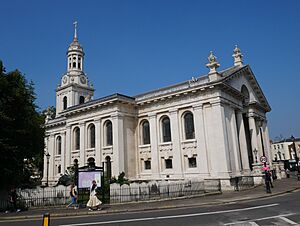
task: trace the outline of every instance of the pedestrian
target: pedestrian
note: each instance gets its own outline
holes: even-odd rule
[[[290,178],[290,171],[287,167],[286,169],[286,174],[287,178]]]
[[[273,176],[271,171],[267,171],[268,175],[269,173],[270,181],[269,180],[271,188],[274,188],[273,183]]]
[[[14,212],[19,212],[22,210],[18,209],[17,208],[17,198],[18,196],[15,188],[11,188],[10,192],[9,193],[9,198],[8,196],[10,206],[9,206],[7,211],[5,212],[8,213],[9,211]]]
[[[266,170],[265,173],[265,179],[266,191],[267,193],[271,193],[270,182],[271,184],[271,179],[269,171]]]
[[[97,184],[95,180],[94,181],[93,179],[92,184],[90,188],[90,197],[88,202],[87,205],[89,208],[89,210],[100,210],[100,205],[103,203],[97,198],[96,193],[97,195]]]
[[[79,208],[77,206],[77,191],[76,187],[74,183],[72,183],[70,188],[70,192],[71,202],[68,206],[67,204],[67,208],[69,208],[73,206],[74,204],[74,209],[75,209]]]

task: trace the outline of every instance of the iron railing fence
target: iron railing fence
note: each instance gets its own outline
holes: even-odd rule
[[[112,188],[111,186],[110,193],[110,203],[115,203],[132,202],[164,199],[196,195],[212,192],[222,191],[221,190],[220,180],[205,180],[203,181],[197,181],[195,182],[191,181],[184,183],[177,183],[161,184],[157,183],[151,184],[142,184],[134,186],[123,185],[118,188]]]
[[[111,185],[109,193],[103,195],[101,189],[98,197],[99,197],[103,203],[117,203],[137,201],[155,200],[196,195],[212,192],[221,191],[221,187],[220,180],[205,180],[201,181],[189,181],[177,183],[167,183],[169,182],[161,183],[158,182],[154,183],[148,183],[124,185],[121,186],[116,184]],[[29,208],[45,206],[61,206],[66,205],[71,202],[70,193],[70,189],[63,186],[56,187],[51,187],[31,189],[17,190],[18,198],[17,204],[18,208],[26,209]],[[89,189],[79,189],[78,202],[83,205],[88,201],[89,195]],[[0,209],[4,210],[12,206],[11,205],[7,198],[0,197]]]

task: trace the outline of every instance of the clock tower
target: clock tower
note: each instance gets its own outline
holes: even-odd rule
[[[68,49],[67,54],[67,72],[62,75],[61,82],[56,90],[56,111],[57,115],[58,115],[69,108],[76,105],[82,104],[92,99],[94,92],[94,90],[91,84],[89,84],[87,76],[83,71],[84,55],[83,49],[78,41],[77,34],[77,22],[74,22],[74,36],[73,40]]]

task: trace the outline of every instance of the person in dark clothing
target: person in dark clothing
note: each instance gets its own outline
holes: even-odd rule
[[[14,211],[19,212],[20,210],[21,209],[17,209],[17,193],[15,188],[12,188],[9,193],[9,201],[8,199],[10,206],[9,205],[8,210],[6,212],[7,214],[10,210],[12,212],[16,212]]]
[[[267,193],[271,193],[271,187],[270,189],[271,181],[271,177],[269,171],[266,170],[265,173],[265,179],[266,191]],[[272,186],[273,188],[273,185]]]

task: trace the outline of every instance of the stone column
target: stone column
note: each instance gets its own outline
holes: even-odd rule
[[[64,174],[66,169],[66,164],[65,166],[66,159],[65,161],[66,155],[66,132],[62,132],[61,135],[61,173]]]
[[[102,166],[102,162],[101,149],[101,136],[100,131],[101,125],[101,121],[102,120],[99,119],[95,120],[95,160],[96,166]]]
[[[155,180],[156,179],[160,178],[160,163],[159,159],[158,142],[157,119],[156,113],[152,113],[150,114],[149,115],[150,133],[151,151],[151,168],[152,176]]]
[[[205,126],[203,112],[203,106],[202,104],[198,104],[193,107],[194,111],[195,132],[195,136],[197,143],[197,150],[198,154],[197,159],[197,166],[200,172],[200,173],[204,178],[209,176],[209,167],[208,163],[209,163],[207,151],[207,147],[205,130]]]
[[[251,150],[252,152],[253,158],[255,161],[255,156],[254,156],[253,151],[255,148],[258,152],[258,160],[260,155],[261,157],[262,155],[262,150],[259,150],[258,145],[257,129],[255,120],[254,116],[249,116],[249,126],[251,134],[251,145],[253,150]]]
[[[66,165],[66,169],[72,164],[74,164],[70,161],[72,161],[71,158],[72,145],[71,142],[72,138],[71,140],[71,127],[72,126],[68,125],[66,127],[66,148],[65,152],[66,160],[65,159]]]
[[[85,166],[87,164],[86,155],[85,146],[86,148],[85,141],[85,125],[84,123],[80,123],[79,125],[80,131],[80,149],[79,154],[80,158],[79,162],[80,166]]]
[[[113,155],[112,176],[118,176],[122,171],[123,173],[125,169],[124,166],[125,159],[123,158],[125,157],[124,152],[124,136],[123,119],[123,115],[118,112],[116,112],[116,113],[112,115],[113,133]]]
[[[242,169],[241,162],[241,151],[240,151],[238,135],[237,128],[237,123],[234,109],[230,108],[230,110],[229,108],[231,116],[230,119],[230,124],[232,136],[233,156],[232,156],[234,160],[235,175],[240,175]]]
[[[209,131],[208,135],[209,143],[209,148],[211,164],[211,173],[213,177],[217,177],[229,178],[229,172],[231,171],[230,162],[229,150],[227,137],[226,122],[224,108],[220,102],[216,102],[211,104],[211,113],[208,131]]]
[[[270,149],[270,145],[269,141],[270,141],[268,128],[267,125],[267,121],[264,121],[263,124],[263,132],[264,130],[263,135],[264,143],[265,151],[269,164],[272,165],[272,154]]]
[[[248,155],[248,148],[246,138],[245,130],[242,113],[239,110],[236,117],[237,119],[238,130],[239,142],[241,156],[242,166],[243,173],[247,175],[250,174],[250,169]],[[255,160],[255,155],[254,158]]]
[[[174,174],[175,178],[182,178],[183,176],[183,163],[181,149],[179,131],[179,125],[178,110],[176,109],[174,109],[170,111],[171,134],[172,145],[173,159],[173,161],[172,159]]]

